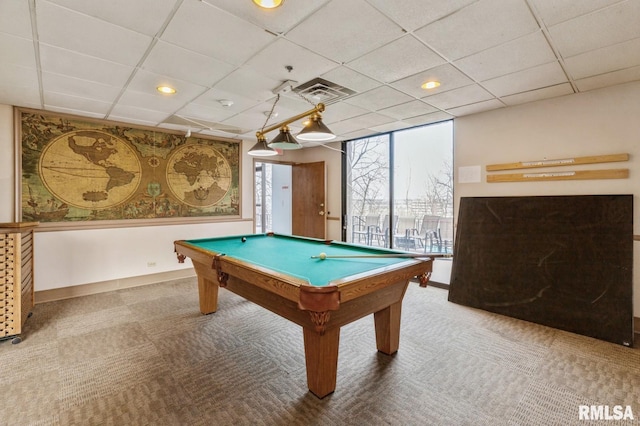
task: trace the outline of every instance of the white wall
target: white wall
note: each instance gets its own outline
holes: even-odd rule
[[[284,234],[292,234],[292,169],[290,165],[272,164],[272,228],[273,232]]]
[[[635,194],[640,183],[640,81],[610,88],[551,99],[459,118],[454,123],[455,204],[457,209],[461,197],[474,196],[564,195],[611,194]],[[616,153],[630,153],[630,161],[624,162],[575,166],[570,169],[602,169],[625,168],[631,169],[629,179],[498,183],[486,183],[485,165],[492,164],[567,158]],[[458,183],[459,167],[481,166],[482,178],[480,183]],[[640,256],[634,252],[634,316],[640,317]],[[562,167],[533,169],[532,172],[561,171]],[[640,224],[634,223],[634,234],[640,234]],[[634,210],[639,211],[638,198],[634,196]]]

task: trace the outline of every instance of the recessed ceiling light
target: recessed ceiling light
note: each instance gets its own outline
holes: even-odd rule
[[[433,80],[431,80],[424,83],[423,83],[421,87],[424,89],[432,89],[436,88],[440,86],[440,82]]]
[[[272,9],[277,7],[281,5],[282,4],[284,0],[253,0],[254,3],[260,7],[268,9]]]
[[[160,92],[164,94],[175,94],[177,90],[169,86],[158,86],[157,89]]]

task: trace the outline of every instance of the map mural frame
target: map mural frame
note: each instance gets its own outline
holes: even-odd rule
[[[235,140],[198,135],[187,137],[183,132],[145,127],[117,122],[28,109],[16,109],[16,142],[20,157],[20,177],[16,192],[18,216],[23,221],[40,223],[40,228],[88,228],[160,225],[170,223],[196,223],[237,219],[241,216],[240,194],[241,158],[241,142]]]

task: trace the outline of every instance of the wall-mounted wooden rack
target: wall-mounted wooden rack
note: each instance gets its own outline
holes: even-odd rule
[[[628,161],[629,159],[629,154],[624,153],[622,154],[615,154],[592,156],[587,156],[571,158],[544,160],[521,162],[511,163],[495,164],[486,166],[486,172],[496,171],[522,169],[533,168],[549,167],[566,166],[588,164]]]

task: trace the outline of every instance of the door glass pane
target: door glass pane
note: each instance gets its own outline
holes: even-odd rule
[[[346,237],[348,242],[371,245],[386,246],[390,245],[389,234],[389,135],[383,135],[352,141],[346,144],[346,219],[345,223]]]
[[[394,175],[393,202],[394,214],[398,216],[398,222],[394,233],[393,244],[394,248],[415,252],[452,252],[453,234],[453,144],[452,121],[440,123],[394,132]]]

